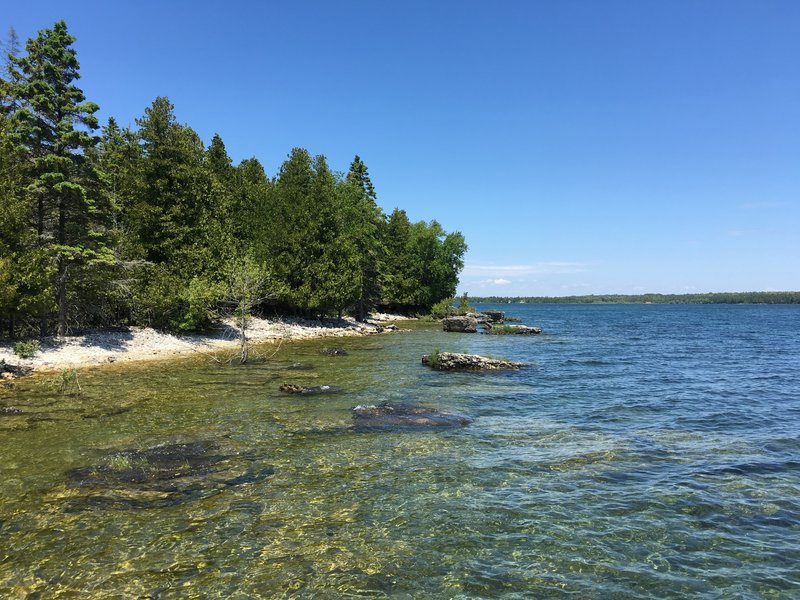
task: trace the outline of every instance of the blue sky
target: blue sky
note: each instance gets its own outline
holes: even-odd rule
[[[6,4],[0,16],[2,31],[13,25],[23,41],[62,17],[75,37],[85,93],[101,106],[101,114],[131,125],[158,94],[170,97],[179,120],[190,125],[207,141],[218,131],[235,161],[256,155],[272,176],[293,146],[326,155],[334,169],[345,170],[356,153],[367,163],[383,209],[404,208],[413,220],[438,219],[448,231],[461,230],[470,246],[459,290],[475,295],[562,295],[596,293],[800,290],[800,1],[609,0],[398,2],[41,2],[30,0]]]

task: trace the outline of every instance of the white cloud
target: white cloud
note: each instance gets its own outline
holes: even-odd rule
[[[465,276],[478,276],[482,275],[489,276],[494,276],[500,280],[504,276],[516,275],[539,274],[558,274],[581,273],[587,271],[587,265],[581,263],[554,261],[552,262],[542,262],[526,265],[489,265],[469,264],[465,265],[463,272]]]
[[[512,282],[511,280],[503,278],[491,278],[489,279],[470,282],[471,285],[479,286],[477,287],[481,288],[485,288],[493,286],[503,286],[511,284]]]

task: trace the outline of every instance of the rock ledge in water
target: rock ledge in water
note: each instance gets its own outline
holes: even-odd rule
[[[455,317],[450,317],[443,319],[442,323],[443,325],[443,331],[448,332],[454,332],[473,333],[477,332],[478,321],[474,317],[466,316],[457,316]]]
[[[494,327],[487,325],[486,333],[497,335],[537,335],[542,333],[542,329],[538,327],[531,327],[523,325],[502,325]]]
[[[444,352],[440,352],[431,359],[431,355],[426,355],[422,357],[422,364],[429,366],[434,369],[446,371],[455,370],[484,371],[505,370],[517,370],[523,367],[525,363],[522,363],[467,354]]]

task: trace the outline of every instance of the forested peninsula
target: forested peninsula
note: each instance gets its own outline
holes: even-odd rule
[[[631,295],[615,294],[549,297],[505,297],[497,296],[475,297],[469,298],[475,303],[518,303],[541,304],[800,304],[800,292],[730,292],[726,293],[679,294],[649,294]]]
[[[222,313],[242,310],[313,317],[352,314],[361,320],[374,308],[408,312],[423,311],[454,294],[467,245],[461,233],[447,233],[438,222],[411,222],[404,211],[396,208],[388,217],[377,204],[377,195],[364,162],[356,155],[345,174],[334,172],[323,157],[295,147],[272,178],[255,157],[234,165],[219,134],[207,146],[189,125],[179,123],[168,97],[157,97],[132,127],[123,127],[112,117],[101,127],[96,113],[100,108],[77,87],[79,64],[66,23],[61,21],[26,42],[23,50],[12,29],[7,40],[5,68],[0,81],[0,198],[0,316],[3,336],[14,337],[68,333],[86,327],[140,325],[180,332],[206,330]]]

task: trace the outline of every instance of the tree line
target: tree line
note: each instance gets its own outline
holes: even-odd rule
[[[408,312],[425,310],[454,294],[467,245],[461,233],[447,233],[438,222],[411,222],[403,209],[384,215],[365,163],[357,155],[344,175],[331,170],[325,157],[295,147],[272,178],[255,157],[234,165],[219,134],[206,146],[193,128],[178,122],[168,97],[157,97],[132,127],[121,127],[113,117],[101,128],[97,117],[98,105],[88,100],[78,86],[79,64],[67,26],[62,20],[26,42],[23,53],[12,29],[7,42],[5,68],[0,81],[0,198],[0,312],[6,335],[65,333],[86,326],[144,325],[186,332],[207,328],[227,305],[311,316],[334,316],[349,312],[362,319],[375,307]]]
[[[545,304],[697,304],[800,304],[800,292],[732,292],[688,294],[643,294],[635,295],[613,294],[554,297],[508,297],[492,296],[471,298],[472,301],[479,303],[516,303]]]

